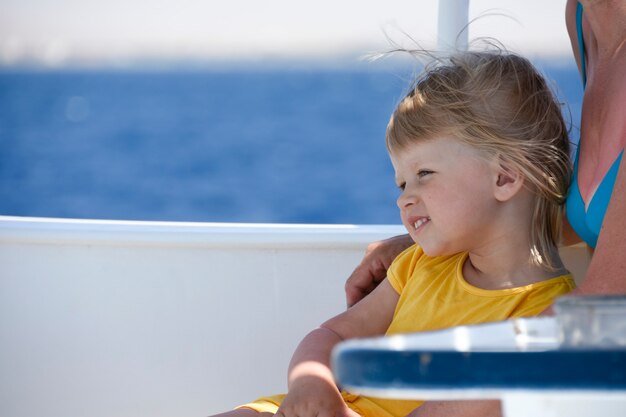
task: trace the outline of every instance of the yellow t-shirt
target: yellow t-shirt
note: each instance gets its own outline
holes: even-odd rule
[[[392,264],[388,272],[388,280],[400,296],[392,322],[386,334],[392,334],[434,330],[456,326],[505,320],[511,318],[537,315],[551,305],[555,298],[572,290],[575,286],[573,277],[569,274],[519,287],[496,290],[485,290],[469,284],[463,277],[462,268],[469,254],[465,253],[440,257],[430,257],[424,254],[421,248],[415,245],[400,254]]]
[[[465,253],[440,257],[430,257],[424,254],[421,248],[414,245],[399,255],[388,269],[388,280],[400,296],[391,324],[386,333],[387,335],[440,329],[449,327],[505,320],[511,318],[537,315],[551,305],[555,298],[572,290],[575,285],[573,277],[569,274],[520,287],[497,290],[486,290],[475,287],[465,281],[462,274],[462,267],[469,254]],[[404,417],[423,403],[420,401],[393,400],[365,397],[343,392],[342,395],[348,406],[364,417]],[[275,413],[284,395],[260,399],[243,407]]]
[[[394,261],[388,271],[388,279],[393,288],[400,294],[392,322],[386,333],[387,335],[435,330],[454,326],[475,324],[505,320],[511,318],[537,315],[551,305],[555,298],[572,290],[576,286],[573,277],[569,274],[538,282],[521,287],[498,290],[487,290],[475,287],[465,281],[462,272],[463,265],[469,254],[465,253],[440,257],[430,257],[424,254],[421,248],[414,245],[399,255]],[[405,416],[420,405],[422,401],[406,401],[359,397],[355,402],[358,408],[363,410],[366,416]]]

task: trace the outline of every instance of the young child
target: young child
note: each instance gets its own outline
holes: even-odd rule
[[[365,299],[308,334],[297,348],[290,363],[287,395],[263,398],[220,416],[224,417],[270,415],[289,417],[323,416],[370,417],[405,416],[423,403],[418,401],[389,400],[363,397],[340,391],[334,383],[329,365],[330,353],[334,345],[345,339],[422,331],[536,315],[550,305],[554,298],[572,290],[575,283],[562,264],[557,251],[563,206],[570,178],[569,141],[559,106],[543,79],[528,61],[518,56],[502,52],[465,52],[426,70],[394,112],[387,128],[386,142],[401,193],[397,201],[403,223],[416,244],[399,255],[388,270],[388,277]]]

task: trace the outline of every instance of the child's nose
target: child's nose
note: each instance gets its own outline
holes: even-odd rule
[[[402,192],[400,196],[398,197],[397,202],[398,207],[401,209],[405,208],[417,203],[419,198],[415,190],[411,189],[407,187]]]

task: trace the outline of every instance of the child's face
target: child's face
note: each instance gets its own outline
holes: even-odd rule
[[[402,222],[415,242],[419,244],[427,255],[432,256],[446,255],[476,249],[492,235],[492,224],[497,212],[498,202],[494,196],[494,187],[498,180],[497,164],[488,162],[473,148],[453,138],[442,137],[411,144],[406,149],[398,150],[390,155],[395,171],[397,184],[402,191],[397,201],[401,214]]]

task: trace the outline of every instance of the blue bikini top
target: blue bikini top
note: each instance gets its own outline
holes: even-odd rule
[[[580,192],[578,181],[578,168],[579,146],[576,152],[575,160],[573,170],[573,175],[566,203],[566,210],[568,221],[576,233],[591,247],[595,248],[603,220],[606,213],[614,186],[624,150],[623,149],[602,180],[594,194],[586,210],[583,199]],[[582,75],[583,85],[586,84],[585,50],[582,33],[582,14],[583,10],[582,5],[578,2],[576,20],[577,30],[582,66]]]

